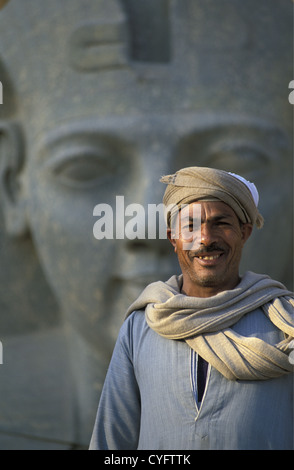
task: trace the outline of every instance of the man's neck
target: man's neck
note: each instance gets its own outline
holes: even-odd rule
[[[233,289],[239,284],[241,280],[240,275],[233,280],[226,284],[221,285],[219,284],[215,286],[211,285],[207,285],[207,286],[194,283],[188,280],[183,279],[183,285],[181,291],[184,295],[193,297],[206,298],[214,296],[222,292]]]

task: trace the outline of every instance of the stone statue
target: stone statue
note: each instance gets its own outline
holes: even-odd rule
[[[9,1],[7,0],[0,0],[0,9]]]
[[[6,288],[2,297],[7,300],[15,282],[26,285],[27,279],[19,279],[18,267],[10,262],[19,243],[30,247],[20,265],[22,274],[27,263],[34,267],[30,287],[36,289],[36,313],[21,314],[22,296],[17,299],[18,311],[13,313],[16,322],[7,329],[8,315],[3,315],[4,364],[0,368],[12,389],[5,408],[0,395],[0,411],[5,417],[0,432],[32,439],[27,447],[35,445],[33,439],[41,439],[44,447],[88,446],[101,389],[115,339],[127,308],[146,284],[153,280],[165,279],[179,270],[167,240],[96,240],[93,235],[93,209],[100,201],[114,206],[116,195],[124,195],[125,203],[160,204],[164,190],[157,177],[190,165],[211,166],[240,174],[256,183],[260,193],[260,211],[265,219],[264,231],[254,233],[248,245],[243,270],[249,266],[259,272],[266,272],[291,287],[292,214],[290,199],[292,192],[292,108],[288,100],[288,84],[291,79],[292,0],[221,0],[217,2],[210,0],[54,0],[49,2],[10,0],[0,12],[0,79],[3,85],[4,101],[0,108],[0,182],[4,232],[2,246],[9,244],[9,255],[3,253],[2,277]],[[36,383],[17,379],[9,364],[9,354],[18,357],[27,351],[30,362],[23,361],[22,371],[38,369]]]

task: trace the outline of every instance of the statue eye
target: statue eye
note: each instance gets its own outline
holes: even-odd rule
[[[50,170],[51,174],[61,183],[71,187],[85,189],[101,183],[111,176],[115,170],[115,167],[113,155],[101,154],[98,149],[84,147],[86,148],[75,148],[74,150],[66,149],[59,153],[52,159],[46,163],[46,167]]]
[[[214,166],[220,169],[223,169],[227,171],[231,171],[249,177],[256,178],[265,168],[270,166],[271,162],[269,156],[262,147],[254,144],[246,143],[247,144],[236,142],[230,142],[216,150],[208,156],[208,166]]]

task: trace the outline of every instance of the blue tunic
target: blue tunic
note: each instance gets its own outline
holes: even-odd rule
[[[209,365],[204,393],[200,404],[197,395],[197,354],[183,341],[164,339],[147,326],[143,310],[132,313],[122,325],[103,388],[90,447],[91,450],[100,449],[121,450],[125,449],[170,450],[222,450],[293,449],[293,374],[285,375],[279,378],[262,381],[230,381]],[[259,337],[272,345],[284,339],[283,335],[265,316],[260,308],[246,315],[231,328],[242,335]]]

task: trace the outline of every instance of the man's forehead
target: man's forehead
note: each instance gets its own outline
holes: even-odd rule
[[[233,209],[227,204],[221,201],[211,200],[213,201],[196,201],[186,205],[180,206],[181,214],[181,218],[187,217],[189,218],[206,217],[213,218],[218,217],[216,218],[223,217],[237,217]]]

